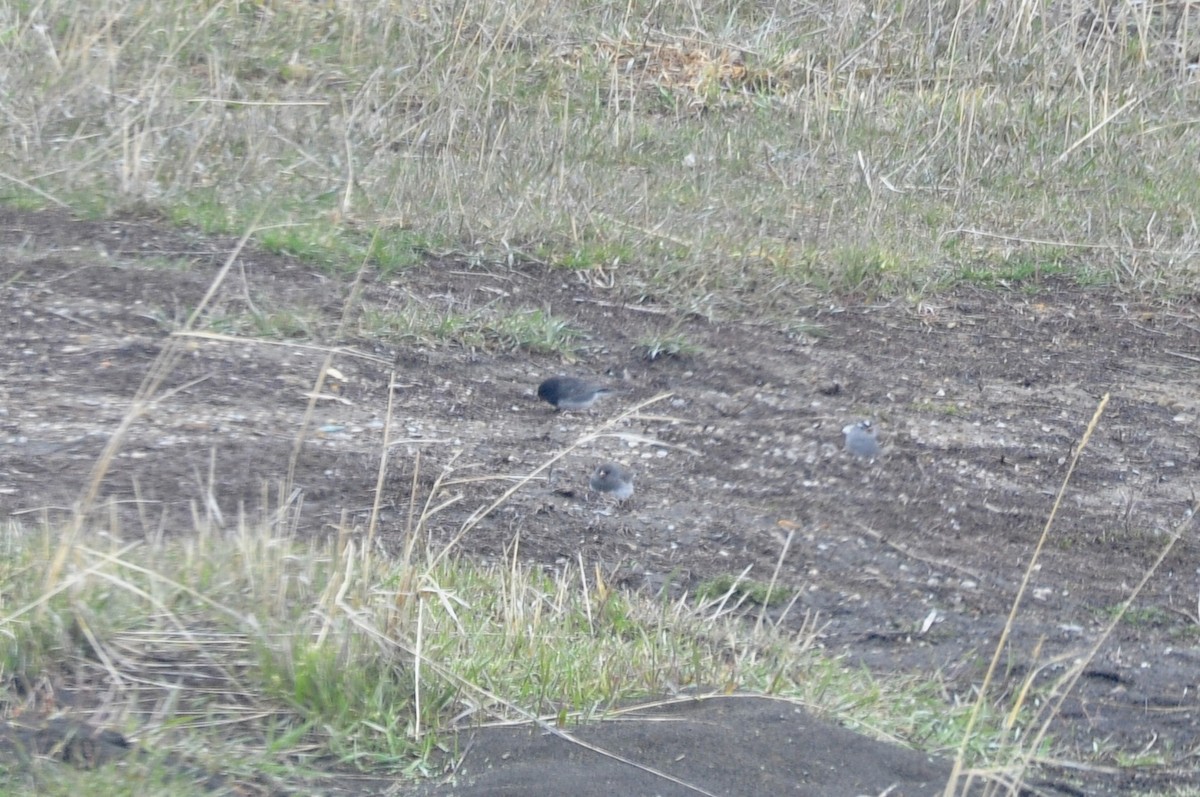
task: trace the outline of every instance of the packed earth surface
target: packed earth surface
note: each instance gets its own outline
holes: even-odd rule
[[[1154,304],[1047,280],[1017,287],[963,288],[916,303],[870,304],[855,297],[797,300],[783,312],[726,322],[653,303],[613,274],[437,257],[382,279],[334,278],[308,262],[246,246],[193,330],[185,324],[238,244],[148,219],[81,221],[60,213],[1,211],[0,512],[29,525],[66,519],[161,353],[175,343],[182,355],[159,377],[153,402],[130,426],[99,487],[97,516],[122,538],[174,534],[203,522],[231,526],[281,500],[302,502],[301,535],[363,528],[374,504],[385,433],[388,437],[379,544],[392,551],[402,545],[413,503],[441,507],[427,525],[431,545],[449,544],[480,562],[517,558],[549,568],[583,565],[630,589],[681,596],[722,575],[756,579],[797,598],[767,610],[767,619],[817,627],[827,653],[881,673],[910,673],[944,682],[948,700],[973,700],[1085,432],[1100,409],[1028,579],[993,688],[996,702],[1011,705],[1029,682],[1048,713],[1066,675],[1079,674],[1049,723],[1057,757],[1031,780],[1046,794],[1118,794],[1190,781],[1200,749],[1200,539],[1190,517],[1200,479],[1200,311],[1195,296]],[[418,787],[437,794],[695,794],[927,794],[940,793],[946,761],[856,736],[771,698],[723,698],[668,703],[647,712],[676,722],[608,722],[577,729],[589,744],[678,778],[671,781],[582,747],[548,753],[563,738],[528,728],[477,733],[452,782]],[[474,343],[365,335],[363,316],[514,314],[536,310],[564,321],[578,333],[569,359],[487,339]],[[535,397],[539,381],[557,373],[593,378],[616,390],[586,411],[561,414]],[[260,339],[229,321],[282,308],[305,307],[311,320],[291,339]],[[609,459],[636,472],[634,498],[620,504],[589,493],[588,474]],[[857,460],[842,449],[842,427],[867,417],[885,448],[874,461]],[[0,756],[7,757],[15,736],[48,732],[27,718],[0,734]],[[1101,636],[1149,572],[1149,579],[1106,639]],[[674,353],[646,342],[686,340]]]

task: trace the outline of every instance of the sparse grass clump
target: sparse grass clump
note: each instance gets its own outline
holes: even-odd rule
[[[573,341],[580,339],[580,332],[573,328],[566,320],[541,310],[534,310],[506,315],[492,321],[488,327],[488,332],[495,337],[503,348],[520,349],[534,353],[547,353],[570,354]]]
[[[748,600],[760,606],[775,607],[786,605],[792,598],[791,594],[779,586],[751,579],[739,579],[729,574],[703,583],[697,587],[697,597],[703,600],[718,601],[732,600],[736,602]]]
[[[360,317],[358,327],[361,334],[377,340],[388,340],[396,343],[429,342],[449,343],[471,348],[489,348],[502,351],[517,350],[540,354],[558,354],[568,359],[573,358],[576,346],[584,335],[562,319],[540,310],[522,311],[503,314],[487,309],[466,313],[436,310],[427,305],[414,302],[404,307],[386,310],[367,308]]]
[[[700,347],[692,343],[682,333],[671,333],[665,335],[649,337],[639,341],[638,345],[645,360],[652,361],[667,358],[683,359],[697,355],[701,352]]]

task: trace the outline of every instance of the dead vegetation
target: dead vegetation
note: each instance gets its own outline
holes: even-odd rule
[[[10,12],[3,41],[5,191],[10,201],[69,206],[97,213],[151,206],[202,229],[240,233],[243,219],[262,217],[266,245],[347,270],[366,257],[381,265],[417,262],[421,251],[461,251],[486,259],[530,259],[613,275],[649,300],[698,312],[784,315],[797,298],[824,289],[910,296],[960,282],[1015,283],[1051,274],[1163,296],[1185,295],[1195,283],[1196,138],[1187,134],[1194,91],[1195,19],[1189,3],[1031,4],[743,4],[570,5],[397,6],[393,3],[154,5],[143,23],[122,3],[46,3]]]
[[[64,692],[37,656],[56,657],[94,717],[178,745],[177,730],[226,729],[228,747],[177,751],[205,762],[344,762],[393,768],[431,760],[441,729],[482,717],[555,723],[634,695],[704,683],[775,691],[803,681],[793,669],[818,639],[811,625],[777,639],[693,628],[695,618],[732,615],[753,592],[739,574],[708,605],[623,603],[611,573],[575,559],[551,574],[521,565],[522,552],[561,566],[558,550],[581,542],[538,534],[544,500],[511,550],[505,525],[469,553],[500,560],[479,573],[436,569],[548,464],[485,460],[502,475],[413,468],[405,513],[388,506],[390,425],[377,448],[343,450],[332,492],[353,485],[365,502],[337,506],[346,516],[310,521],[338,533],[326,548],[299,534],[303,493],[294,480],[307,444],[345,431],[317,420],[326,401],[351,405],[334,362],[364,338],[385,342],[385,355],[351,352],[387,376],[387,403],[398,380],[386,365],[454,346],[468,351],[450,388],[418,384],[424,405],[447,398],[449,428],[501,432],[493,417],[511,396],[474,400],[473,353],[531,355],[638,375],[656,388],[695,384],[696,360],[728,354],[705,322],[752,319],[760,338],[708,370],[686,406],[744,420],[755,436],[704,439],[732,462],[747,456],[770,478],[697,477],[693,508],[713,537],[670,540],[658,555],[731,556],[729,527],[747,531],[735,556],[779,565],[764,584],[773,598],[781,571],[792,600],[802,571],[753,532],[804,516],[819,560],[837,534],[961,576],[987,571],[953,564],[979,548],[973,529],[1019,553],[1018,522],[1031,516],[1029,475],[1054,472],[1049,452],[1072,437],[1061,413],[1021,442],[963,447],[985,391],[945,398],[974,366],[948,370],[897,402],[903,384],[864,384],[863,369],[835,370],[820,398],[797,392],[796,339],[835,324],[808,310],[886,296],[913,305],[930,334],[979,320],[941,302],[953,286],[1107,286],[1130,302],[1149,297],[1133,336],[1162,319],[1155,308],[1194,297],[1197,274],[1196,22],[1192,3],[1035,4],[545,4],[73,3],[52,0],[0,9],[1,198],[12,207],[60,207],[102,219],[149,213],[206,233],[248,233],[264,250],[301,259],[307,305],[251,291],[248,278],[221,298],[230,315],[203,312],[207,297],[160,303],[120,321],[145,339],[75,381],[94,387],[111,365],[159,357],[140,389],[98,400],[69,423],[107,427],[90,476],[72,485],[29,469],[16,475],[80,494],[68,523],[32,539],[27,527],[10,529],[6,592],[25,597],[7,608],[8,673],[40,672],[37,684],[14,679],[8,712],[45,713]],[[243,465],[283,469],[278,482],[255,472],[223,482],[239,500],[269,481],[252,521],[222,485],[216,452],[192,472],[191,540],[166,513],[150,518],[140,482],[105,495],[105,480],[140,424],[213,374],[193,372],[197,340],[236,346],[238,336],[293,341],[317,353],[299,423],[270,427],[289,442],[281,462],[265,463],[266,443],[245,444]],[[867,473],[822,470],[832,458],[813,438],[832,418],[813,401],[908,421],[913,466],[853,509],[893,534],[910,500],[938,519],[920,531],[946,541],[936,557],[875,529],[854,535],[844,503],[788,504],[797,478],[817,489],[858,490]],[[1114,539],[1133,548],[1145,575],[1179,532],[1164,504],[1177,510],[1182,441],[1145,442],[1156,409],[1185,418],[1195,405],[1166,389],[1158,405],[1137,394],[1121,432],[1143,447],[1105,462],[1111,476],[1127,456],[1158,477],[1154,487],[1130,487],[1124,531],[1070,524],[1063,548],[1106,555]],[[116,229],[81,254],[74,239],[13,245],[11,290],[23,291],[24,265],[54,273],[48,296],[100,261],[125,267],[129,251],[149,244]],[[1044,304],[993,340],[1028,372],[993,375],[998,394],[1018,385],[1061,407],[1053,388],[1079,371],[1019,358],[1011,347],[1068,324]],[[552,313],[518,270],[536,263],[547,284],[582,285],[592,311],[662,316],[630,346],[631,315],[600,331],[599,315]],[[465,632],[464,605],[479,609],[488,660],[536,663],[505,692],[453,642]],[[415,264],[431,262],[463,273],[499,275],[488,295],[409,290]],[[987,774],[1010,790],[1045,756],[1045,725],[1033,723]],[[891,579],[919,592],[884,555],[825,584],[851,604]],[[1029,702],[1050,667],[1010,678],[1008,732],[1024,708],[1060,707],[1076,681],[1056,679],[1044,703]],[[1023,501],[925,506],[933,471],[949,496],[982,480]],[[962,761],[986,752],[970,730],[938,716],[905,729],[910,738],[961,740]],[[988,617],[997,594],[945,588],[938,572],[915,605],[946,599]],[[579,537],[600,559],[641,544],[602,519]],[[532,649],[542,616],[564,620],[572,648]],[[1155,737],[1132,764],[1168,768],[1188,759]],[[607,629],[667,647],[598,652],[590,644]],[[158,255],[184,272],[207,256],[182,243]],[[391,509],[387,532],[401,535],[400,560],[381,555],[379,518]],[[894,638],[923,640],[940,620],[933,610]],[[1190,316],[1165,321],[1185,357]],[[700,450],[687,433],[653,428],[678,450]],[[243,373],[228,391],[279,392]],[[1107,765],[1131,764],[1126,747],[1099,750]],[[131,505],[146,542],[125,544]],[[648,567],[637,576],[663,587],[676,575]],[[22,351],[42,351],[14,313]],[[92,338],[67,338],[65,354],[88,353]],[[883,347],[870,342],[850,357],[859,366]],[[98,747],[61,747],[84,764]],[[1113,598],[1110,633],[1130,606]],[[192,779],[193,758],[164,767]],[[89,286],[126,297],[118,279]],[[612,668],[588,673],[575,666],[599,658]],[[688,478],[674,459],[658,477]],[[1179,614],[1171,584],[1156,597]],[[180,462],[159,465],[162,488]]]

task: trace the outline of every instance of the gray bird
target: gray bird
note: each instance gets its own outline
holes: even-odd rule
[[[553,405],[556,409],[570,411],[588,409],[598,397],[614,392],[613,390],[579,378],[564,376],[556,376],[547,379],[539,385],[537,393],[539,398]]]
[[[634,474],[630,469],[616,462],[606,462],[597,466],[593,472],[589,482],[591,489],[599,493],[612,496],[620,503],[632,497],[634,490],[633,486]]]
[[[880,447],[876,435],[876,431],[869,420],[862,420],[856,423],[845,426],[842,430],[845,437],[845,449],[856,457],[867,459],[874,459],[880,452]]]

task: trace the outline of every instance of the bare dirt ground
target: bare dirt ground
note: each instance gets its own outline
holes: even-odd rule
[[[881,671],[936,672],[959,699],[972,699],[1074,449],[1103,394],[1112,399],[1076,472],[1014,631],[1000,686],[1013,691],[1030,672],[1045,686],[1086,651],[1188,514],[1200,475],[1200,319],[1194,300],[1166,308],[1048,282],[1021,293],[960,290],[920,309],[830,302],[795,308],[794,334],[773,323],[720,323],[680,318],[574,273],[435,260],[363,291],[358,307],[403,313],[417,307],[468,314],[482,307],[547,310],[584,332],[577,362],[521,353],[333,338],[347,286],[285,257],[248,249],[215,302],[223,314],[303,304],[323,318],[314,343],[342,347],[296,469],[307,533],[326,534],[344,518],[361,525],[372,503],[393,363],[393,438],[384,541],[395,545],[405,525],[416,451],[424,490],[444,467],[453,469],[445,491],[463,499],[439,516],[448,539],[463,519],[555,453],[639,401],[672,393],[562,460],[552,483],[533,481],[459,541],[463,553],[482,559],[502,557],[518,533],[524,558],[551,566],[583,557],[629,587],[688,589],[713,576],[743,572],[768,581],[791,523],[799,529],[781,569],[781,584],[801,595],[787,622],[817,612],[827,649]],[[0,210],[3,322],[0,326],[0,512],[30,521],[66,515],[169,332],[195,307],[234,245],[143,220],[93,222]],[[102,487],[126,536],[190,528],[210,488],[227,523],[284,478],[323,350],[261,342],[193,339],[163,390],[179,389],[136,424]],[[1113,771],[1064,773],[1082,794],[1113,793],[1192,777],[1198,752],[1200,672],[1200,544],[1193,526],[1175,545],[1126,620],[1093,660],[1052,730],[1065,756]],[[605,377],[621,391],[588,413],[557,414],[533,396],[539,379],[557,373]],[[622,508],[584,498],[587,473],[601,459],[619,459],[636,469],[638,494]],[[877,463],[855,462],[840,450],[842,425],[861,417],[874,419],[889,450]],[[700,350],[690,357],[645,360],[636,343],[676,329]],[[1117,767],[1117,753],[1169,762],[1150,770]],[[764,751],[745,743],[746,765]]]

